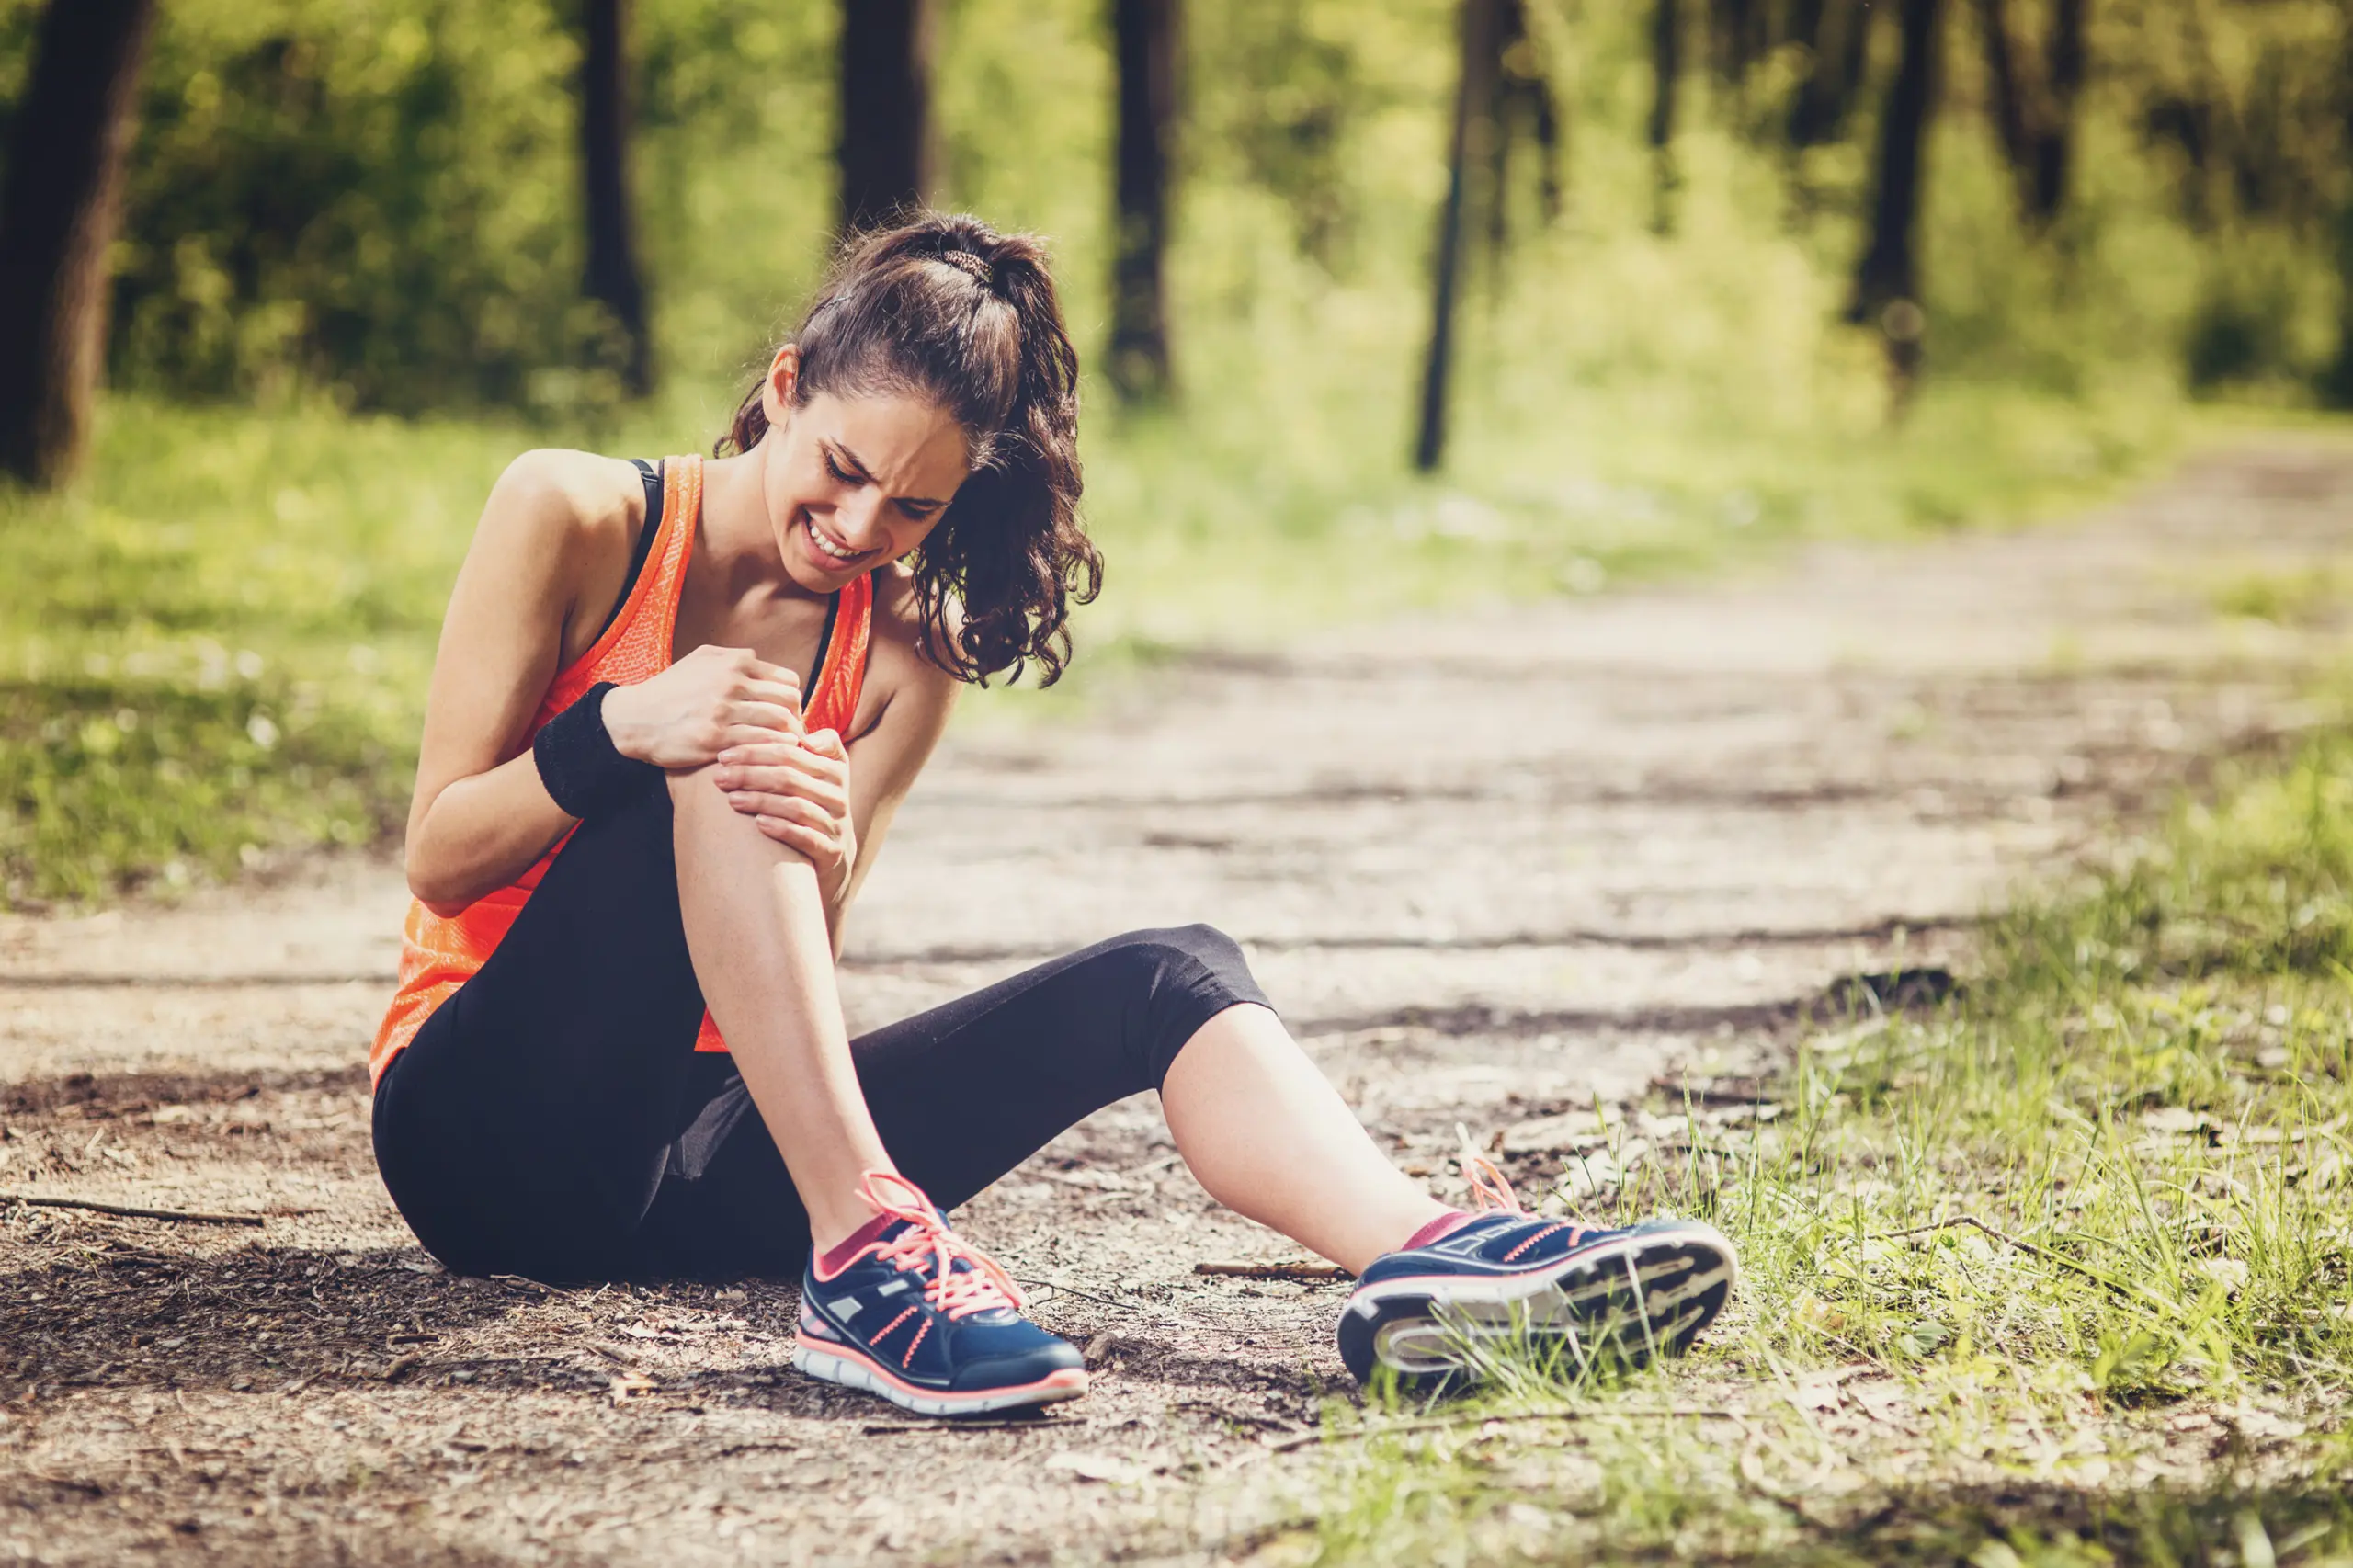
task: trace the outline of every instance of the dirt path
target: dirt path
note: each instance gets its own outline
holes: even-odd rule
[[[2267,744],[2311,722],[2292,688],[2340,636],[2217,616],[2227,584],[2333,561],[2353,531],[2353,455],[2279,446],[2212,460],[2082,526],[1900,549],[1822,548],[1758,580],[1359,630],[1265,658],[1180,661],[1074,724],[965,726],[921,785],[858,911],[847,972],[854,1023],[878,1022],[1122,927],[1208,919],[1241,937],[1295,1028],[1407,1166],[1438,1173],[1459,1120],[1483,1134],[1600,1103],[1638,1118],[1653,1084],[1747,1080],[1788,1048],[1800,1017],[1844,977],[1962,961],[1971,922],[2020,874],[2084,849],[2223,753]],[[283,885],[80,920],[0,920],[0,1191],[265,1216],[258,1227],[171,1224],[38,1207],[0,1210],[0,1551],[36,1561],[710,1562],[747,1557],[1006,1559],[1241,1549],[1224,1481],[1345,1385],[1328,1335],[1341,1286],[1199,1278],[1197,1261],[1282,1258],[1284,1244],[1216,1211],[1175,1160],[1154,1105],[1133,1101],[1095,1118],[966,1210],[961,1222],[1036,1286],[1036,1315],[1086,1345],[1101,1381],[1084,1405],[1020,1429],[939,1430],[800,1379],[784,1362],[794,1294],[784,1286],[577,1291],[448,1278],[412,1245],[373,1177],[361,1060],[390,973],[402,891],[385,867],[317,865]],[[1515,1137],[1516,1173],[1538,1185],[1574,1162],[1557,1138]]]

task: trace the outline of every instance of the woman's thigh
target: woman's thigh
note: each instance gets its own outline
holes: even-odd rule
[[[616,1257],[651,1203],[694,1091],[693,1044],[704,1008],[680,922],[667,795],[656,790],[638,803],[581,826],[557,857],[508,933],[480,971],[439,1006],[380,1085],[376,1123],[378,1160],[390,1191],[426,1246],[457,1267],[542,1273],[567,1260],[591,1273],[599,1258]]]

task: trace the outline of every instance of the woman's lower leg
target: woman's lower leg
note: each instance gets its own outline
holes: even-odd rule
[[[1216,1014],[1187,1041],[1166,1071],[1161,1092],[1166,1119],[1179,1151],[1198,1180],[1217,1200],[1357,1273],[1449,1210],[1384,1158],[1345,1102],[1267,1007],[1243,1003]]]
[[[877,1131],[853,1067],[836,983],[830,936],[814,869],[804,857],[766,837],[748,818],[735,812],[705,772],[673,776],[674,829],[679,897],[689,952],[705,1000],[808,1213],[813,1244],[820,1253],[840,1243],[875,1216],[857,1190],[864,1171],[896,1169]]]

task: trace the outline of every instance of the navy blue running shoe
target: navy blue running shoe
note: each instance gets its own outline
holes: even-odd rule
[[[811,1376],[870,1392],[916,1414],[939,1416],[978,1415],[1073,1399],[1086,1393],[1088,1379],[1078,1349],[1019,1316],[1027,1302],[1000,1265],[956,1235],[923,1192],[893,1172],[869,1172],[859,1191],[889,1223],[830,1275],[821,1275],[816,1256],[805,1270],[792,1364]]]
[[[1660,1220],[1624,1229],[1599,1229],[1525,1212],[1500,1170],[1482,1156],[1466,1153],[1463,1163],[1481,1211],[1427,1245],[1386,1254],[1365,1270],[1336,1326],[1342,1361],[1360,1382],[1385,1366],[1408,1388],[1423,1391],[1453,1387],[1476,1380],[1483,1362],[1518,1348],[1542,1356],[1564,1353],[1580,1367],[1600,1358],[1638,1366],[1656,1355],[1679,1355],[1721,1312],[1736,1282],[1738,1266],[1730,1242],[1711,1227],[1695,1221]]]

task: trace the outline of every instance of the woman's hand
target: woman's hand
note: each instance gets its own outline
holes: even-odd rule
[[[644,682],[616,687],[606,695],[603,710],[606,729],[621,754],[669,769],[695,768],[712,762],[730,746],[799,738],[801,729],[801,698],[797,676],[790,669],[759,660],[750,650],[703,645]]]
[[[796,739],[767,738],[731,745],[721,753],[714,778],[735,810],[752,816],[764,835],[805,855],[815,868],[828,906],[838,904],[857,862],[857,835],[850,807],[848,755],[837,733],[826,728]]]

